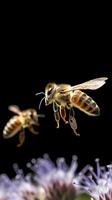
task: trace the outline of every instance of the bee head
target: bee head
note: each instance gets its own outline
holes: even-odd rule
[[[29,109],[28,114],[28,116],[30,120],[31,124],[38,125],[38,115],[35,109]]]
[[[54,99],[54,95],[56,91],[57,85],[54,83],[49,83],[46,85],[45,92],[45,105],[48,105],[52,103]]]

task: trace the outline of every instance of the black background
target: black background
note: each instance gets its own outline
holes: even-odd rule
[[[20,24],[19,20],[12,22],[6,19],[5,29],[2,30],[3,36],[1,39],[2,43],[1,50],[0,91],[0,147],[0,173],[6,173],[10,176],[14,175],[12,167],[13,163],[18,163],[20,167],[24,169],[27,162],[34,158],[42,157],[47,152],[53,161],[62,156],[70,163],[73,154],[78,156],[79,168],[84,167],[87,163],[93,164],[96,157],[100,158],[102,164],[109,164],[112,160],[111,152],[112,102],[112,97],[111,93],[112,89],[112,64],[101,63],[96,61],[92,50],[92,43],[89,44],[89,38],[88,41],[88,46],[86,46],[87,39],[75,36],[74,35],[72,30],[69,26],[67,33],[65,28],[53,22],[50,27],[47,22],[40,24],[30,20],[26,23],[25,18]],[[60,129],[56,129],[56,125],[53,114],[52,106],[46,107],[43,102],[40,112],[38,110],[38,106],[42,96],[35,97],[36,92],[44,91],[45,86],[48,82],[67,83],[71,85],[75,85],[91,79],[104,76],[108,77],[107,83],[101,88],[95,91],[87,91],[87,94],[91,96],[98,104],[101,110],[101,115],[98,117],[90,117],[79,110],[75,109],[79,132],[80,132],[80,137],[76,137],[69,125],[66,125],[61,121]],[[45,114],[45,119],[40,119],[39,135],[35,136],[26,130],[26,138],[25,142],[21,148],[17,148],[16,145],[18,142],[18,135],[7,140],[2,138],[2,131],[6,123],[14,115],[8,109],[9,104],[16,104],[23,110],[31,107],[36,109],[40,113]],[[96,48],[97,54],[98,52],[97,46]]]

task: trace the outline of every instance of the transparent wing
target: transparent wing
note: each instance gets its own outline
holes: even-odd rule
[[[21,112],[20,108],[16,105],[10,105],[8,108],[9,110],[17,114],[20,114]]]
[[[84,90],[86,89],[95,90],[101,87],[105,84],[107,79],[109,78],[105,77],[100,77],[102,78],[98,78],[90,80],[81,84],[76,85],[71,87],[72,88],[68,91],[77,90],[75,89]]]

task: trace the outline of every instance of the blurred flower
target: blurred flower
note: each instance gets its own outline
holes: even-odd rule
[[[74,187],[73,182],[74,179],[78,185],[78,173],[76,173],[77,165],[77,158],[75,155],[73,158],[70,167],[67,165],[64,158],[61,158],[57,159],[57,161],[56,165],[49,159],[48,155],[45,155],[44,158],[34,159],[29,163],[27,165],[30,169],[30,173],[25,176],[22,169],[19,169],[18,165],[14,163],[14,169],[16,173],[16,174],[15,178],[11,180],[5,175],[1,175],[0,180],[0,200],[75,200],[75,198],[83,191],[78,187]]]
[[[75,155],[73,158],[70,166],[67,165],[64,158],[58,158],[55,165],[49,158],[47,154],[42,158],[37,159],[32,159],[32,161],[26,165],[30,169],[30,173],[25,176],[22,169],[18,168],[17,164],[14,164],[14,168],[16,172],[16,177],[11,180],[7,175],[3,174],[0,177],[0,200],[90,200],[90,195],[92,200],[112,200],[112,165],[108,165],[107,167],[101,167],[97,158],[96,163],[96,173],[90,165],[86,166],[80,173],[76,172],[78,163],[77,162],[77,158]]]
[[[32,169],[35,173],[36,174],[34,178],[36,182],[38,182],[39,185],[44,188],[46,196],[46,200],[75,200],[76,196],[82,192],[79,188],[75,187],[74,188],[73,181],[75,179],[77,183],[78,181],[78,175],[76,175],[77,164],[77,160],[76,156],[74,156],[70,167],[68,167],[66,163],[64,158],[59,158],[56,165],[49,159],[48,155],[45,155],[43,159],[42,159],[32,160],[32,164],[30,163],[28,163],[28,167]]]
[[[12,197],[16,196],[14,194],[16,190],[16,187],[14,183],[12,183],[14,182],[10,180],[7,175],[4,174],[0,176],[0,200],[13,200],[14,198]],[[19,200],[21,199],[17,198],[15,199]]]
[[[100,166],[99,159],[96,159],[96,174],[95,172],[91,166],[87,166],[80,174],[81,178],[80,180],[82,185],[86,187],[84,188],[88,191],[92,198],[90,199],[97,200],[112,200],[112,165],[108,165],[107,167]]]
[[[32,184],[30,180],[27,180],[28,177],[26,176],[25,178],[19,171],[17,175],[14,180],[10,180],[7,175],[4,174],[0,176],[0,200],[44,200],[43,196],[44,197],[45,196],[42,188],[38,187]]]

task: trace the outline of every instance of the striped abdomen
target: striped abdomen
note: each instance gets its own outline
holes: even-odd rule
[[[100,114],[100,110],[98,106],[94,100],[89,96],[85,93],[79,90],[75,90],[73,93],[73,95],[71,97],[71,101],[72,105],[75,105],[73,106],[78,108],[87,114],[92,116],[96,116]]]
[[[20,122],[19,116],[15,116],[9,120],[4,128],[3,132],[3,136],[4,138],[8,138],[12,137],[17,133],[19,132],[17,131],[20,131],[22,127],[21,124],[21,120]]]

